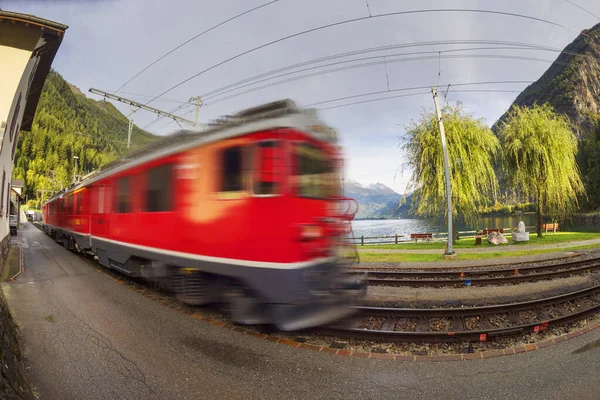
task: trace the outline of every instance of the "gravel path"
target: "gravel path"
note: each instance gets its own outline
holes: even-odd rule
[[[369,305],[384,305],[399,307],[422,307],[438,305],[450,305],[455,306],[468,304],[472,305],[505,303],[552,296],[583,289],[595,285],[598,279],[594,274],[590,276],[576,276],[562,279],[534,282],[525,284],[481,287],[455,288],[420,288],[385,286],[369,286],[365,303]]]

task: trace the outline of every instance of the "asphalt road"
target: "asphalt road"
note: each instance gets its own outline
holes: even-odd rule
[[[600,384],[600,330],[534,352],[474,361],[440,363],[375,360],[341,357],[276,344],[213,326],[167,307],[109,279],[84,261],[60,247],[36,228],[28,224],[22,232],[25,257],[25,271],[15,282],[2,285],[14,315],[21,328],[32,380],[41,399],[180,399],[227,398],[304,399],[308,398],[447,399],[598,399]]]

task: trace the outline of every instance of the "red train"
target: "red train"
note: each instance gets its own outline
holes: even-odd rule
[[[97,171],[71,187],[51,197],[42,207],[44,230],[67,248],[95,255],[100,264],[134,277],[140,277],[163,284],[184,302],[195,304],[225,302],[235,323],[272,324],[283,330],[295,330],[332,321],[351,312],[350,303],[365,292],[364,277],[351,273],[347,267],[355,260],[356,250],[347,239],[356,209],[355,202],[342,196],[341,158],[335,131],[319,120],[313,110],[299,110],[289,99],[246,110],[218,121],[202,132],[180,132]]]

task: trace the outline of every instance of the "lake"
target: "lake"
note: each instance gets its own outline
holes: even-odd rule
[[[397,234],[400,236],[407,236],[413,233],[446,233],[447,229],[445,226],[436,224],[424,219],[398,219],[396,220],[361,220],[353,221],[352,225],[355,237],[390,236]],[[527,227],[536,225],[538,217],[534,214],[526,214],[518,217],[509,216],[481,217],[477,226],[468,226],[464,224],[457,224],[458,231],[470,231],[478,229],[492,228],[510,228],[517,225],[522,219]],[[527,230],[534,231],[534,227]]]

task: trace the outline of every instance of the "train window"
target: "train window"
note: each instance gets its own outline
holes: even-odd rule
[[[244,190],[243,177],[243,147],[239,146],[235,146],[227,149],[222,152],[222,179],[220,191],[225,192],[240,191]]]
[[[83,196],[81,192],[76,195],[76,214],[82,214],[83,210]]]
[[[173,193],[172,186],[173,182],[172,177],[172,164],[166,164],[152,168],[148,172],[148,177],[147,186],[145,207],[144,211],[151,212],[162,212],[172,210],[172,201]]]
[[[333,188],[332,184],[334,177],[332,165],[323,152],[315,146],[307,143],[303,143],[295,146],[294,150],[295,168],[294,177],[296,194],[301,197],[314,198],[324,198],[334,194],[332,190]]]
[[[103,214],[104,212],[104,206],[105,190],[105,186],[100,186],[98,190],[98,202],[97,211],[99,214]]]
[[[254,188],[254,193],[258,195],[273,195],[280,192],[281,179],[279,175],[279,171],[283,161],[281,141],[271,140],[260,142],[256,147],[255,157]]]
[[[131,205],[129,191],[130,181],[130,177],[124,177],[117,179],[116,183],[115,200],[115,204],[114,208],[116,213],[127,213],[131,212]]]

